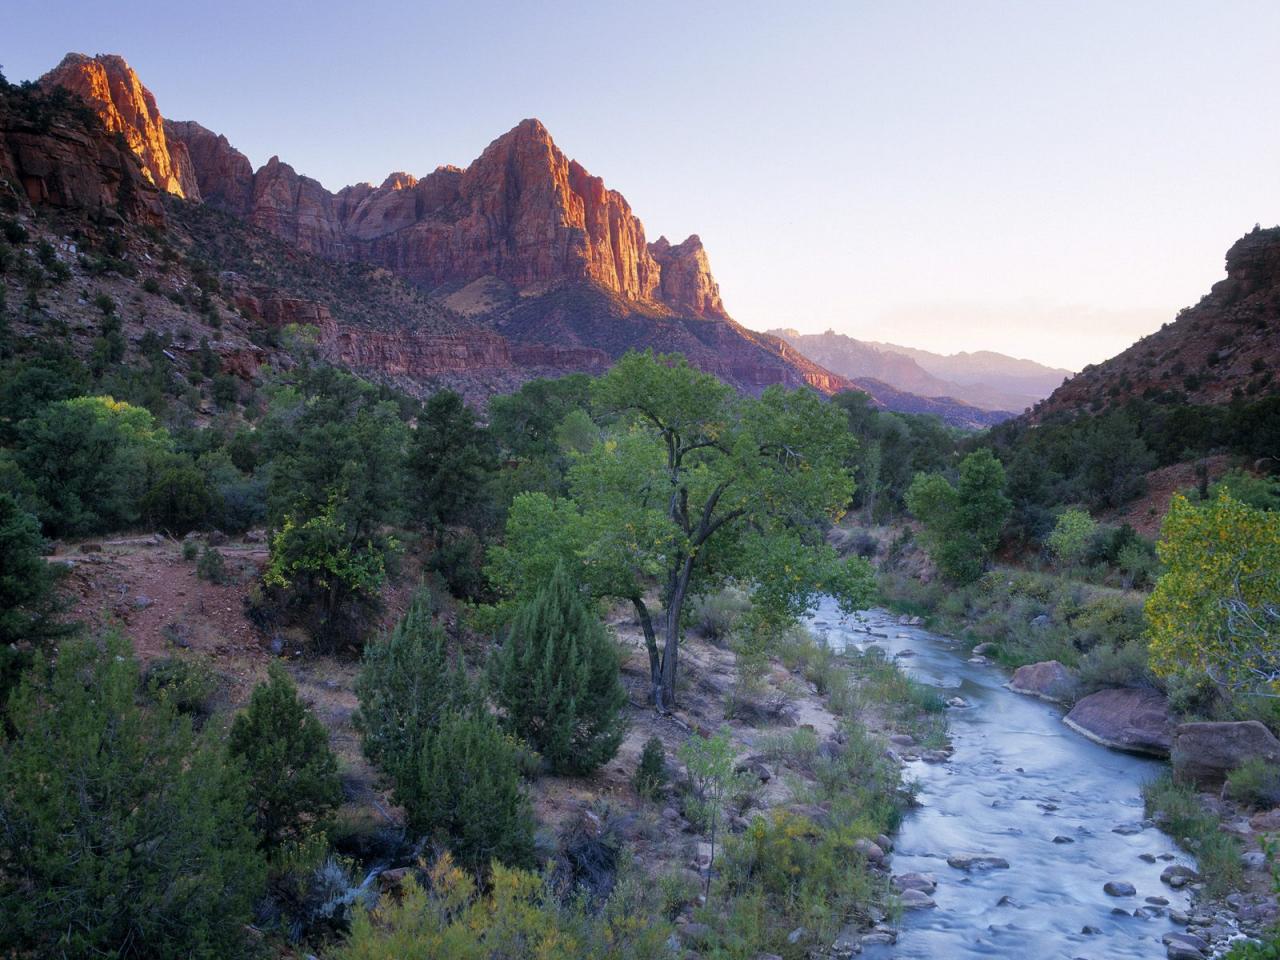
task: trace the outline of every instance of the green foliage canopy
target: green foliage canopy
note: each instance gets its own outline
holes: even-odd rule
[[[229,733],[228,748],[231,755],[241,760],[247,772],[250,800],[256,812],[257,828],[263,848],[272,848],[285,838],[302,839],[309,825],[317,823],[340,803],[342,795],[336,757],[330,749],[327,732],[308,708],[298,699],[296,687],[281,665],[274,663],[269,668],[268,679],[254,688],[247,710],[237,715]]]
[[[507,638],[491,658],[489,676],[494,696],[514,732],[544,756],[555,773],[586,774],[615,756],[626,728],[623,710],[628,698],[619,678],[619,657],[607,630],[585,603],[561,563],[543,588],[518,611]]]
[[[656,703],[673,703],[681,626],[686,598],[719,589],[730,578],[752,585],[752,598],[761,615],[796,616],[809,609],[821,593],[835,594],[850,610],[866,603],[873,591],[869,567],[861,560],[841,561],[824,541],[826,527],[842,515],[855,488],[847,464],[855,445],[842,411],[809,392],[768,388],[760,398],[743,398],[713,376],[693,369],[682,357],[629,353],[591,387],[597,417],[612,423],[602,440],[575,459],[568,476],[568,502],[535,492],[516,497],[508,519],[507,543],[491,552],[490,576],[501,591],[517,599],[530,596],[560,562],[594,594],[631,601],[644,628]],[[643,593],[656,579],[664,605],[664,644],[661,650]]]
[[[248,954],[243,929],[264,883],[265,865],[255,848],[244,775],[211,737],[194,737],[189,719],[177,716],[165,700],[147,712],[137,706],[138,668],[125,641],[111,633],[104,641],[76,640],[64,644],[50,678],[43,669],[32,669],[10,701],[9,718],[17,733],[0,754],[0,941],[30,955],[195,958],[214,960]]]
[[[941,474],[918,474],[907,494],[907,506],[924,526],[924,536],[930,555],[944,576],[957,583],[969,583],[979,577],[999,540],[1000,533],[1010,513],[1011,505],[1004,493],[1005,475],[1002,465],[989,450],[984,448],[966,456],[960,465],[958,482],[955,486]]]
[[[1200,673],[1229,688],[1269,695],[1280,695],[1280,513],[1250,507],[1224,492],[1213,502],[1199,508],[1180,495],[1175,496],[1163,524],[1157,552],[1165,568],[1146,604],[1152,666],[1159,674]]]

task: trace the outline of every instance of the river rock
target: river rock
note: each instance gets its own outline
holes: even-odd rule
[[[927,909],[936,907],[936,902],[929,895],[922,891],[917,889],[908,889],[902,892],[899,899],[904,909]]]
[[[1169,755],[1172,740],[1173,724],[1166,698],[1155,690],[1132,688],[1103,689],[1081,699],[1064,718],[1065,724],[1085,737],[1110,748],[1164,757]]]
[[[1243,867],[1247,870],[1259,871],[1265,869],[1267,865],[1267,859],[1265,854],[1261,851],[1247,851],[1241,855],[1241,862]]]
[[[879,863],[883,861],[885,857],[885,851],[874,841],[865,838],[861,838],[854,842],[854,851],[860,854],[869,862],[874,863]]]
[[[1125,881],[1117,881],[1113,880],[1105,883],[1103,889],[1107,895],[1115,897],[1128,897],[1136,895],[1136,889],[1133,884]]]
[[[1181,864],[1173,864],[1163,870],[1160,876],[1161,881],[1176,889],[1182,887],[1200,878],[1193,869]]]
[[[1051,660],[1022,666],[1015,670],[1007,686],[1012,691],[1046,700],[1052,702],[1065,703],[1074,697],[1078,684],[1076,673],[1056,660]]]
[[[1009,862],[1003,858],[988,855],[976,854],[963,854],[947,857],[947,864],[953,868],[966,871],[1002,869],[1009,869]]]
[[[936,890],[937,882],[934,875],[913,872],[900,875],[893,878],[893,885],[898,891],[917,890],[930,895]]]
[[[1209,944],[1201,938],[1193,934],[1180,932],[1172,932],[1164,935],[1162,941],[1166,948],[1167,954],[1170,960],[1200,960],[1208,954]]]
[[[972,653],[975,655],[984,656],[989,654],[995,650],[995,644],[991,642],[983,642],[976,645],[972,648]]]
[[[1258,720],[1226,722],[1195,722],[1179,724],[1173,734],[1171,757],[1175,779],[1180,782],[1201,785],[1217,785],[1222,783],[1230,772],[1249,760],[1260,759],[1270,764],[1280,764],[1280,741]]]

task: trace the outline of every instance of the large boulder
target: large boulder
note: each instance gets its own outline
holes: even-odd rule
[[[1010,690],[1053,702],[1064,703],[1070,701],[1075,695],[1078,685],[1076,673],[1056,660],[1051,660],[1022,666],[1015,670],[1008,684]]]
[[[1102,690],[1080,699],[1063,720],[1075,731],[1096,742],[1110,748],[1165,757],[1169,756],[1174,726],[1166,698],[1158,692],[1150,689],[1120,688]]]
[[[1280,741],[1258,720],[1229,722],[1197,722],[1180,724],[1174,731],[1171,756],[1175,778],[1180,782],[1201,785],[1220,785],[1229,773],[1249,760],[1260,759],[1272,764],[1280,764]]]

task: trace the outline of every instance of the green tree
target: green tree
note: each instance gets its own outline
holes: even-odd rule
[[[165,700],[145,713],[137,704],[138,668],[126,641],[112,633],[102,642],[81,639],[64,644],[53,670],[33,668],[9,702],[9,718],[17,733],[0,751],[0,939],[20,956],[204,958],[211,960],[248,954],[244,925],[250,921],[252,903],[263,889],[265,865],[255,847],[243,773],[211,737],[195,738],[188,718],[177,716]]]
[[[1166,568],[1146,603],[1151,660],[1156,673],[1166,676],[1182,673],[1206,675],[1225,688],[1280,697],[1280,513],[1250,507],[1225,493],[1199,509],[1180,494],[1175,496],[1163,524],[1156,552]]]
[[[1010,514],[1011,505],[1003,491],[1005,479],[1003,467],[990,450],[984,448],[967,455],[960,464],[958,484],[954,485],[941,474],[918,474],[906,495],[907,508],[923,523],[925,542],[932,559],[946,578],[959,583],[972,582],[981,574],[998,542],[1001,531]]]
[[[492,692],[513,731],[541,753],[556,773],[587,774],[614,757],[625,733],[626,721],[623,712],[628,696],[619,679],[619,657],[608,632],[583,600],[579,587],[571,581],[562,563],[557,565],[548,583],[518,611],[506,641],[491,657],[489,674]]]
[[[510,597],[528,598],[560,562],[595,596],[617,597],[632,603],[645,634],[655,703],[662,709],[674,703],[682,622],[687,598],[716,590],[731,578],[754,585],[752,600],[759,611],[794,617],[810,608],[820,594],[834,593],[849,610],[866,603],[873,591],[870,569],[862,560],[841,561],[823,539],[828,525],[841,516],[855,488],[847,465],[855,445],[842,411],[809,392],[768,388],[760,398],[742,398],[713,376],[692,369],[682,357],[629,353],[591,387],[598,417],[612,424],[602,440],[576,459],[569,473],[570,503],[534,491],[515,498],[508,518],[507,544],[491,551],[490,574],[496,586]],[[664,606],[662,648],[644,594],[656,579]]]
[[[1088,511],[1074,508],[1060,512],[1053,529],[1045,541],[1060,568],[1073,568],[1083,561],[1097,531],[1097,525]]]
[[[440,724],[445,714],[470,709],[478,699],[466,676],[461,659],[449,656],[445,632],[433,619],[429,592],[419,588],[404,616],[390,633],[365,645],[356,691],[360,705],[354,719],[366,757],[386,775],[394,787],[397,802],[407,806],[420,781],[419,767],[426,735]]]
[[[1145,488],[1145,474],[1155,466],[1156,460],[1134,422],[1125,414],[1117,412],[1097,419],[1082,448],[1078,469],[1082,489],[1091,504],[1100,508],[1121,506],[1140,495]]]
[[[61,607],[54,592],[59,568],[50,565],[42,556],[44,543],[36,518],[24,510],[10,494],[0,492],[0,709],[22,671],[31,661],[34,652],[45,642],[65,633],[69,629],[56,620]]]
[[[425,403],[409,448],[409,472],[412,485],[410,498],[415,520],[423,525],[436,538],[445,527],[465,520],[484,501],[487,478],[493,467],[486,430],[477,424],[474,413],[457,393],[444,389],[432,395]]]
[[[330,748],[326,731],[314,715],[298,698],[294,682],[278,663],[270,665],[267,680],[254,688],[246,711],[237,715],[231,727],[228,744],[230,754],[242,761],[247,772],[250,801],[254,808],[261,847],[271,848],[288,838],[298,839],[305,835],[307,826],[320,821],[341,802],[342,795],[336,758]]]
[[[52,403],[17,427],[16,460],[23,473],[34,482],[39,497],[48,508],[40,515],[50,531],[58,535],[76,535],[118,529],[136,523],[141,515],[140,504],[149,485],[150,467],[169,452],[170,438],[147,410],[104,396],[76,398]]]
[[[377,608],[387,562],[398,546],[385,528],[402,517],[407,430],[396,404],[381,399],[377,389],[352,377],[332,370],[316,370],[303,377],[300,386],[276,389],[262,428],[262,453],[268,460],[268,522],[273,529],[272,558],[265,582],[282,592],[289,610],[309,621],[313,631],[326,647],[357,638],[363,631],[369,611]]]
[[[494,859],[511,866],[533,865],[533,812],[519,777],[518,743],[503,733],[496,720],[486,712],[474,709],[444,714],[437,728],[425,732],[417,793],[407,798],[406,813],[411,829],[442,842],[463,864],[476,871],[485,871]]]
[[[209,488],[205,476],[190,460],[184,457],[175,457],[171,462],[161,468],[140,502],[140,511],[150,525],[179,537],[192,530],[206,526],[210,518],[221,511],[214,494]]]
[[[513,394],[492,398],[489,407],[490,434],[504,458],[504,469],[495,477],[496,496],[503,507],[519,492],[538,491],[553,496],[563,496],[567,491],[567,473],[571,460],[561,428],[572,415],[585,413],[590,404],[590,377],[584,374],[573,374],[556,380],[538,379],[528,382]]]
[[[263,579],[266,585],[284,591],[296,608],[311,612],[314,633],[324,646],[332,646],[359,633],[363,626],[361,618],[365,611],[376,608],[386,576],[386,555],[395,545],[394,539],[376,543],[372,537],[361,542],[341,520],[341,509],[336,494],[320,513],[302,521],[289,515],[271,540],[271,558]]]

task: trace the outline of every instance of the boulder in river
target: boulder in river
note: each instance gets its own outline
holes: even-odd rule
[[[1103,889],[1107,895],[1115,897],[1130,897],[1136,895],[1136,889],[1133,884],[1125,881],[1117,881],[1113,880],[1105,883]]]
[[[914,889],[930,895],[936,890],[937,882],[933,874],[925,874],[913,872],[895,876],[892,881],[895,888],[901,892]]]
[[[1074,697],[1078,686],[1076,674],[1057,660],[1052,660],[1022,666],[1016,670],[1008,684],[1008,688],[1015,692],[1032,696],[1052,702],[1065,703]]]
[[[1161,881],[1174,888],[1181,888],[1189,883],[1199,879],[1198,874],[1192,868],[1179,864],[1175,864],[1168,867],[1162,872],[1160,877]]]
[[[1009,869],[1009,862],[1004,858],[987,855],[971,854],[962,854],[947,857],[948,866],[968,872],[978,870]]]
[[[1087,738],[1110,748],[1163,757],[1169,756],[1172,740],[1173,724],[1166,698],[1156,690],[1137,688],[1117,688],[1098,691],[1079,700],[1064,719],[1065,724]]]
[[[1228,722],[1197,722],[1181,724],[1174,730],[1171,755],[1175,779],[1180,782],[1206,786],[1221,784],[1229,773],[1249,760],[1260,759],[1270,764],[1280,764],[1280,741],[1258,720]]]
[[[1162,941],[1166,947],[1167,955],[1170,960],[1198,960],[1208,955],[1209,945],[1205,940],[1193,934],[1178,932],[1172,932],[1164,935]]]
[[[901,893],[899,898],[903,909],[926,909],[936,907],[936,902],[928,894],[919,889],[909,888]]]

